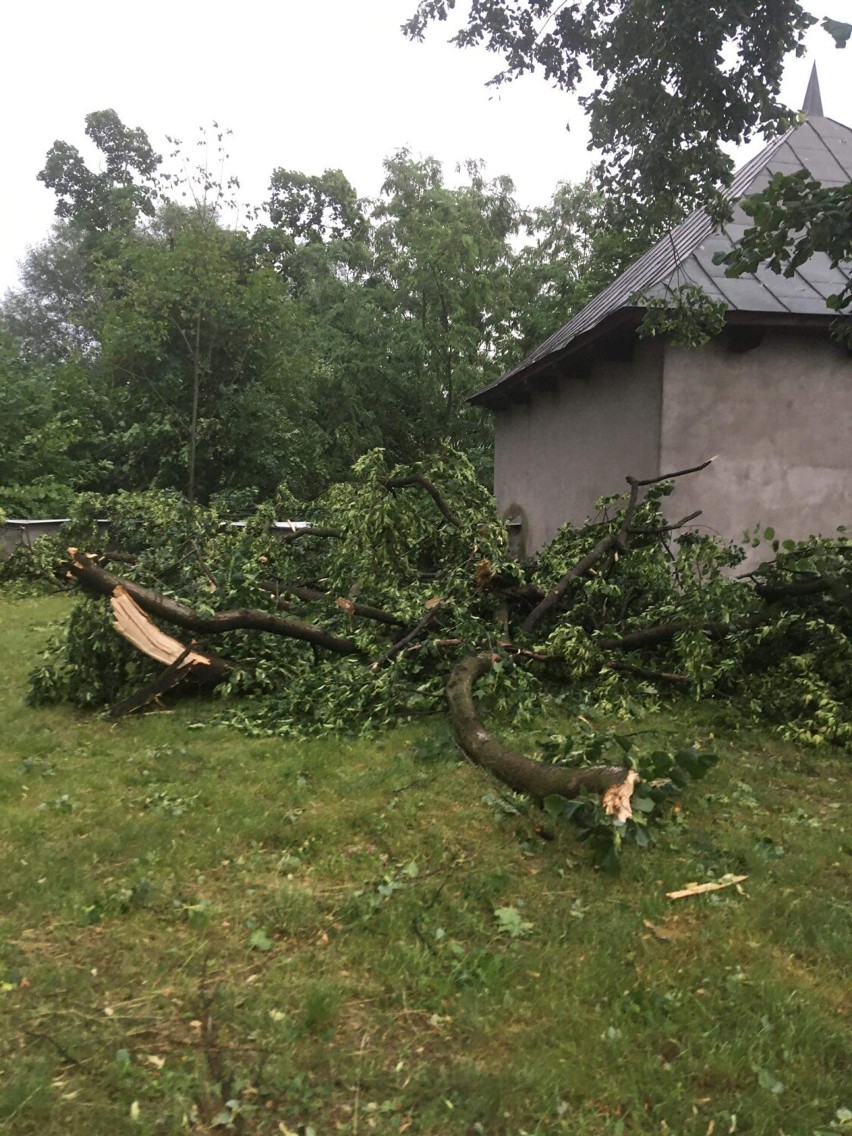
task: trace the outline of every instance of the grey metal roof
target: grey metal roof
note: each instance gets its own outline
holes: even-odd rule
[[[735,205],[731,222],[719,232],[705,210],[698,210],[670,232],[523,361],[473,397],[471,401],[487,405],[497,389],[508,383],[510,388],[526,374],[552,356],[563,352],[613,314],[636,309],[634,297],[640,293],[650,297],[663,297],[685,283],[699,285],[712,299],[724,301],[729,311],[827,316],[826,297],[842,290],[852,273],[852,264],[833,268],[825,254],[816,254],[789,278],[761,267],[756,274],[727,278],[724,267],[713,263],[714,254],[730,251],[752,221]],[[852,129],[821,115],[814,115],[778,138],[736,173],[728,194],[733,203],[765,188],[774,174],[808,170],[815,179],[830,187],[852,182]]]

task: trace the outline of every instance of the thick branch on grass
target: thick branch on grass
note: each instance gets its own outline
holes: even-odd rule
[[[462,523],[455,513],[449,508],[436,486],[422,475],[411,475],[384,479],[380,482],[386,489],[391,490],[413,486],[417,486],[425,490],[432,498],[441,513],[450,524],[457,528],[462,528]]]
[[[120,717],[137,710],[187,679],[201,686],[213,687],[225,680],[233,671],[233,665],[229,660],[196,651],[193,645],[185,645],[165,633],[154,624],[123,587],[117,586],[110,599],[114,617],[114,629],[148,657],[169,664],[154,680],[129,697],[110,707],[111,717]]]
[[[538,762],[506,747],[486,730],[480,721],[474,701],[473,693],[476,683],[491,670],[495,657],[488,652],[466,658],[453,669],[447,684],[446,693],[451,721],[461,748],[472,762],[483,767],[514,791],[529,795],[540,803],[548,796],[555,794],[571,799],[586,790],[603,794],[610,786],[623,784],[629,771],[621,766],[603,766],[586,769],[575,769]]]
[[[172,666],[176,664],[184,665],[188,668],[224,676],[232,669],[232,664],[215,656],[194,650],[193,645],[187,646],[165,633],[153,623],[124,587],[120,585],[114,588],[110,600],[114,618],[113,628],[143,653],[156,661]]]
[[[313,625],[254,609],[237,609],[209,615],[201,615],[190,608],[158,593],[116,576],[91,562],[75,557],[68,564],[69,571],[88,590],[100,595],[111,596],[117,587],[123,587],[141,608],[149,614],[191,631],[206,634],[217,634],[235,630],[249,630],[266,632],[303,641],[338,654],[347,655],[360,653],[360,649],[354,640],[331,633]]]

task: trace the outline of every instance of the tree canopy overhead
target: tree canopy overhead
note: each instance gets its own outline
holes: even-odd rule
[[[592,89],[578,100],[588,116],[592,147],[601,152],[600,178],[615,206],[629,219],[640,210],[645,231],[654,232],[678,219],[688,208],[711,201],[730,181],[734,162],[722,146],[743,143],[756,134],[772,135],[794,123],[797,111],[779,101],[784,62],[789,52],[803,55],[805,34],[818,19],[798,0],[716,0],[700,5],[691,0],[573,0],[469,0],[460,7],[461,25],[451,39],[459,46],[482,45],[503,59],[504,66],[490,82],[500,84],[529,72],[538,72],[566,93],[584,88],[593,75]],[[848,194],[836,188],[808,196],[811,214],[794,213],[787,224],[785,179],[779,175],[763,209],[755,213],[757,234],[739,271],[766,258],[777,271],[786,271],[804,248],[844,260],[852,257],[852,216]],[[449,20],[457,7],[456,0],[419,0],[415,13],[402,28],[409,37],[421,40],[430,24]],[[840,48],[852,37],[852,24],[826,18],[820,24]],[[805,221],[806,239],[772,260],[766,243],[793,242],[798,222]]]

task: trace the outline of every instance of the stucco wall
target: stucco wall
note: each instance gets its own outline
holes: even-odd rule
[[[820,336],[768,331],[760,346],[741,354],[731,353],[721,340],[696,350],[668,347],[664,359],[661,463],[663,471],[689,466],[714,454],[719,456],[709,470],[680,482],[672,501],[674,511],[684,514],[701,507],[704,512],[698,523],[736,540],[757,524],[773,527],[781,539],[833,533],[838,524],[852,522],[852,359],[826,335]],[[764,548],[757,559],[772,555]]]
[[[581,521],[591,512],[596,498],[623,488],[625,476],[650,477],[659,473],[659,455],[663,354],[662,344],[652,341],[638,344],[632,362],[597,362],[588,377],[562,376],[556,391],[539,393],[529,404],[517,404],[495,413],[495,496],[502,515],[522,514],[524,525],[521,552],[529,556],[549,540],[566,520]]]

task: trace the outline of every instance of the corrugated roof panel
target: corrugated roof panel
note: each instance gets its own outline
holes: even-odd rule
[[[794,139],[794,145],[790,148],[796,156],[796,169],[779,171],[783,172],[797,172],[804,168],[808,170],[813,178],[827,185],[840,185],[845,184],[849,181],[849,177],[837,159],[825,145],[811,147],[807,148],[796,144]]]
[[[656,296],[685,283],[700,283],[712,298],[723,298],[731,310],[746,312],[789,312],[801,314],[830,314],[820,299],[843,289],[852,266],[832,268],[827,257],[819,253],[800,268],[794,278],[786,278],[761,267],[756,275],[727,278],[723,266],[713,265],[714,253],[729,250],[751,224],[751,219],[735,204],[732,222],[719,233],[704,210],[696,211],[647,252],[515,368],[478,393],[477,399],[566,347],[618,311],[635,307],[634,298],[643,293]],[[733,201],[765,189],[773,173],[793,173],[806,167],[814,177],[828,185],[847,184],[852,178],[852,130],[826,117],[813,117],[771,142],[762,152],[743,166],[734,177],[728,196]]]

